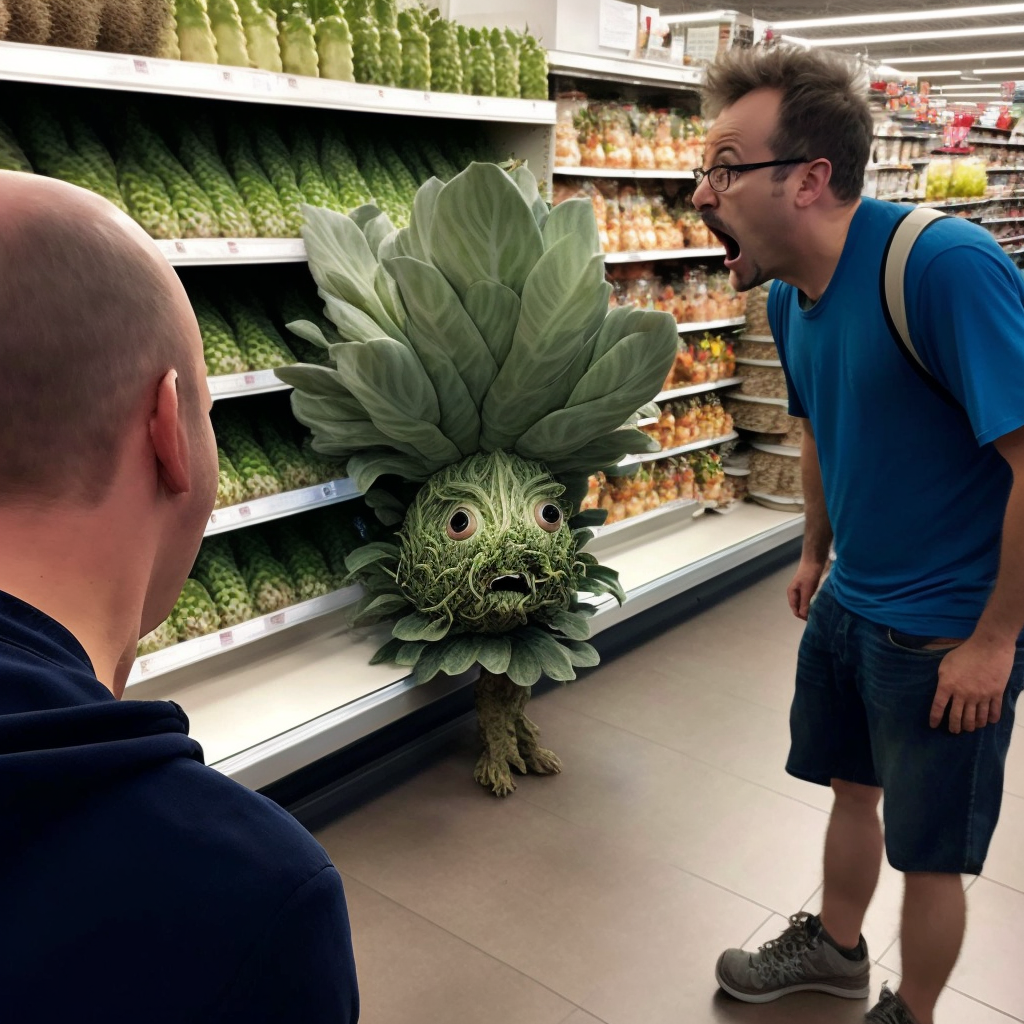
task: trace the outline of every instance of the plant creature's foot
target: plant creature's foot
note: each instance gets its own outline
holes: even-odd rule
[[[561,773],[562,762],[553,752],[540,746],[539,741],[539,728],[523,714],[516,723],[516,733],[518,750],[529,772],[542,775]]]
[[[475,780],[482,785],[491,789],[496,796],[503,797],[511,794],[516,788],[508,763],[502,758],[495,758],[487,752],[483,752],[478,760],[474,774]]]

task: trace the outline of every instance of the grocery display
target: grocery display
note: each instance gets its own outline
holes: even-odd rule
[[[668,391],[690,385],[699,385],[732,379],[736,376],[737,365],[732,341],[720,336],[714,336],[707,333],[700,339],[681,337],[675,362],[665,382],[664,390]]]
[[[733,427],[733,417],[726,411],[718,395],[711,394],[680,401],[665,402],[656,423],[639,427],[657,441],[663,450],[688,445],[696,441],[718,439],[730,433]]]
[[[612,286],[611,304],[669,312],[675,318],[680,331],[700,330],[700,325],[726,320],[742,324],[746,306],[746,294],[737,294],[731,287],[727,274],[721,270],[713,271],[703,265],[658,265],[640,262],[610,266],[607,277]]]

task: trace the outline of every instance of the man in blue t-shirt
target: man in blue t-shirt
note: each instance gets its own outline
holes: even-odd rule
[[[787,770],[796,777],[832,787],[835,799],[825,846],[825,881],[820,915],[796,914],[782,937],[752,954],[730,949],[718,961],[716,978],[723,989],[743,1001],[764,1002],[808,988],[854,999],[869,996],[869,958],[860,927],[877,882],[884,842],[876,808],[884,791],[885,851],[892,866],[905,874],[901,987],[883,994],[866,1019],[884,1024],[933,1024],[935,1004],[959,954],[966,919],[961,873],[980,874],[1000,810],[1005,760],[1024,673],[1024,287],[1017,270],[984,229],[952,217],[936,222],[920,237],[908,260],[905,291],[911,338],[931,376],[920,377],[889,330],[879,287],[889,236],[908,208],[859,197],[872,134],[871,117],[854,70],[820,51],[782,49],[732,53],[709,70],[705,112],[714,117],[693,202],[725,247],[732,285],[744,291],[774,279],[768,313],[789,385],[790,411],[805,424],[802,469],[807,523],[801,561],[788,591],[793,614],[808,621],[799,654]],[[835,567],[819,590],[834,540]]]
[[[107,1024],[272,1024],[356,1024],[359,1002],[342,879],[320,845],[281,808],[205,766],[183,710],[170,702],[121,700],[140,636],[167,618],[195,557],[217,493],[218,464],[200,332],[182,284],[144,231],[104,199],[52,178],[0,171],[0,1020],[14,1024],[97,1021]]]

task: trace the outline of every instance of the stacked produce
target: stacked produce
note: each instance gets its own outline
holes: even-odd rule
[[[689,265],[667,272],[663,263],[657,271],[653,263],[631,263],[612,266],[608,272],[613,288],[612,304],[667,311],[673,315],[679,324],[698,324],[725,319],[744,317],[747,295],[735,293],[724,270],[709,272],[706,267]]]
[[[335,506],[293,518],[206,539],[202,545],[189,579],[167,620],[139,641],[139,657],[173,645],[226,629],[262,614],[273,614],[293,604],[335,591],[345,584],[344,558],[367,539],[366,510]]]
[[[429,36],[425,30],[422,12],[415,8],[402,10],[397,19],[397,26],[400,33],[401,51],[401,68],[400,83],[402,88],[426,91],[430,89],[432,84],[432,68]]]
[[[681,171],[696,169],[701,163],[706,127],[702,119],[681,110],[658,110],[639,104],[588,100],[583,93],[573,92],[558,97],[559,110],[556,128],[556,166]]]
[[[640,428],[650,436],[656,439],[664,450],[679,447],[699,441],[718,439],[731,433],[733,425],[732,417],[723,407],[721,402],[716,395],[704,395],[684,401],[665,402],[657,423]]]
[[[407,224],[416,187],[435,175],[447,181],[472,160],[490,158],[477,138],[452,130],[443,142],[406,132],[395,147],[385,138],[359,142],[355,151],[333,125],[322,132],[313,117],[288,124],[286,132],[273,113],[251,110],[221,126],[204,111],[189,117],[177,111],[168,119],[160,106],[110,100],[101,117],[82,106],[80,111],[31,100],[13,103],[11,122],[0,121],[0,168],[47,174],[94,191],[129,213],[156,239],[199,238],[298,237],[303,221],[303,203],[345,212],[377,200],[398,227]]]
[[[463,75],[458,30],[454,23],[438,16],[431,16],[428,27],[428,33],[430,49],[431,89],[436,92],[459,93],[463,90]]]
[[[974,157],[965,157],[956,159],[940,158],[932,159],[927,168],[925,191],[925,201],[934,201],[952,198],[984,197],[988,188],[987,166],[984,160]]]
[[[733,343],[723,337],[705,334],[703,338],[693,340],[681,339],[676,361],[665,382],[665,390],[726,380],[735,376],[737,371],[736,359],[733,353]]]

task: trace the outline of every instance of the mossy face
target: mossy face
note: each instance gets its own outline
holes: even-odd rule
[[[576,545],[566,519],[570,511],[559,501],[564,489],[542,465],[503,451],[475,454],[434,474],[425,484],[410,507],[400,532],[400,557],[396,582],[418,611],[439,618],[445,617],[468,632],[501,633],[520,625],[543,608],[568,608],[577,585]]]

